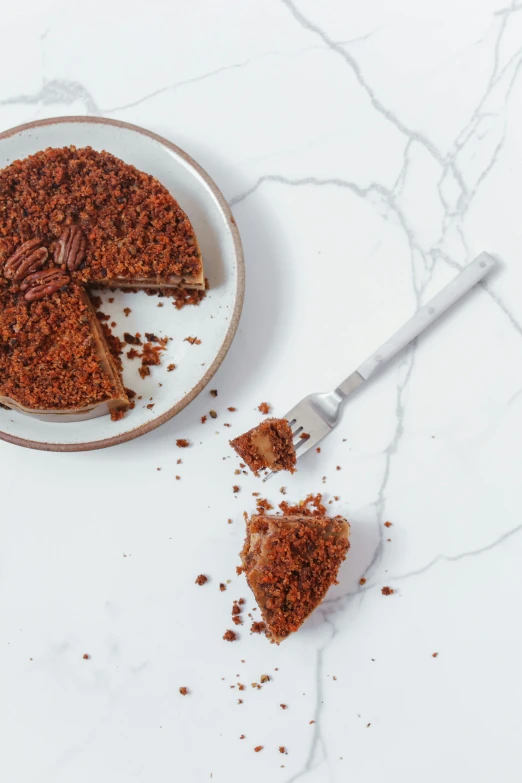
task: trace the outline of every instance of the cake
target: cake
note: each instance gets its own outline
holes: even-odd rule
[[[266,635],[274,642],[278,644],[299,628],[305,620],[321,602],[330,586],[335,583],[339,568],[349,548],[349,524],[341,517],[328,517],[319,502],[317,510],[310,511],[306,504],[292,508],[287,507],[282,515],[253,515],[247,522],[246,538],[241,554],[242,570],[259,606],[266,628]]]
[[[201,254],[191,221],[165,187],[153,177],[105,152],[73,147],[50,148],[13,163],[0,171],[0,405],[34,415],[63,421],[87,418],[109,413],[116,419],[131,404],[122,383],[119,360],[111,354],[106,331],[100,327],[90,295],[91,288],[102,287],[175,292],[184,289],[204,292],[205,282]]]
[[[273,471],[287,470],[294,473],[296,463],[296,454],[293,442],[293,435],[288,421],[284,419],[271,418],[265,420],[256,427],[231,441],[230,444],[255,475],[259,475],[259,470],[267,468]]]

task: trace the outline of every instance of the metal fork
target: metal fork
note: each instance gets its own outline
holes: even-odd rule
[[[298,458],[315,446],[336,426],[341,406],[348,396],[366,381],[381,367],[411,342],[426,329],[443,313],[481,280],[495,265],[494,257],[484,252],[467,266],[447,285],[409,320],[355,371],[332,392],[311,394],[303,399],[283,417],[289,422],[292,430],[296,453]],[[267,481],[275,472],[269,472],[262,481]]]

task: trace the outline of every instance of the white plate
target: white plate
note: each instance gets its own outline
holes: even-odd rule
[[[187,306],[178,312],[169,298],[159,298],[142,293],[107,292],[102,294],[103,304],[100,308],[118,324],[112,331],[120,337],[126,332],[149,332],[173,338],[162,356],[161,366],[151,368],[151,375],[143,380],[138,374],[139,360],[131,361],[124,357],[123,383],[144,398],[118,422],[112,422],[108,416],[82,422],[44,422],[14,411],[0,410],[0,438],[20,445],[44,450],[73,451],[106,447],[134,438],[158,426],[176,414],[197,396],[210,380],[223,360],[235,334],[242,307],[244,288],[244,264],[240,237],[231,212],[218,188],[205,171],[178,147],[163,138],[136,126],[106,119],[86,117],[64,117],[30,123],[0,134],[0,168],[48,147],[87,146],[107,151],[155,177],[166,186],[192,221],[202,252],[205,271],[210,287],[206,297],[199,306]],[[184,339],[189,336],[200,338],[201,345],[192,345]],[[127,318],[123,312],[126,306],[133,310]],[[177,365],[174,371],[166,372],[170,363]]]

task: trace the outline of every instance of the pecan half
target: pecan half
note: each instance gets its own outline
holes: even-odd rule
[[[60,267],[64,265],[71,271],[77,270],[84,259],[87,245],[86,239],[80,228],[76,225],[71,225],[66,228],[56,243],[54,254],[54,263]]]
[[[22,280],[42,267],[47,259],[48,253],[47,249],[41,246],[41,242],[37,237],[22,244],[6,262],[4,268],[4,273],[5,277],[18,281]]]
[[[70,282],[70,276],[59,269],[48,269],[46,270],[41,270],[27,276],[23,281],[20,287],[21,291],[25,292],[25,299],[28,301],[34,301],[39,300],[59,290]]]

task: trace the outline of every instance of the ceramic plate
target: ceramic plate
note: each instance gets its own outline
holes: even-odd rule
[[[82,422],[44,422],[14,411],[0,409],[0,438],[24,446],[45,450],[68,451],[102,448],[134,438],[158,426],[176,414],[197,396],[210,380],[223,360],[235,334],[242,307],[244,287],[244,262],[239,234],[230,210],[218,188],[205,171],[177,146],[157,135],[133,125],[105,119],[85,117],[64,117],[30,123],[0,134],[0,168],[45,148],[72,145],[107,151],[155,177],[169,190],[192,221],[201,248],[206,276],[210,287],[206,297],[198,306],[187,306],[178,311],[167,297],[149,296],[145,293],[103,292],[101,310],[117,323],[112,332],[122,338],[123,332],[149,332],[172,338],[162,356],[161,366],[151,368],[151,375],[143,380],[138,374],[139,358],[132,361],[124,357],[123,382],[142,397],[120,422],[112,422],[108,416]],[[196,337],[202,343],[191,344],[186,337]],[[174,371],[167,372],[167,366],[176,364]],[[131,312],[127,317],[122,311],[130,307]]]

